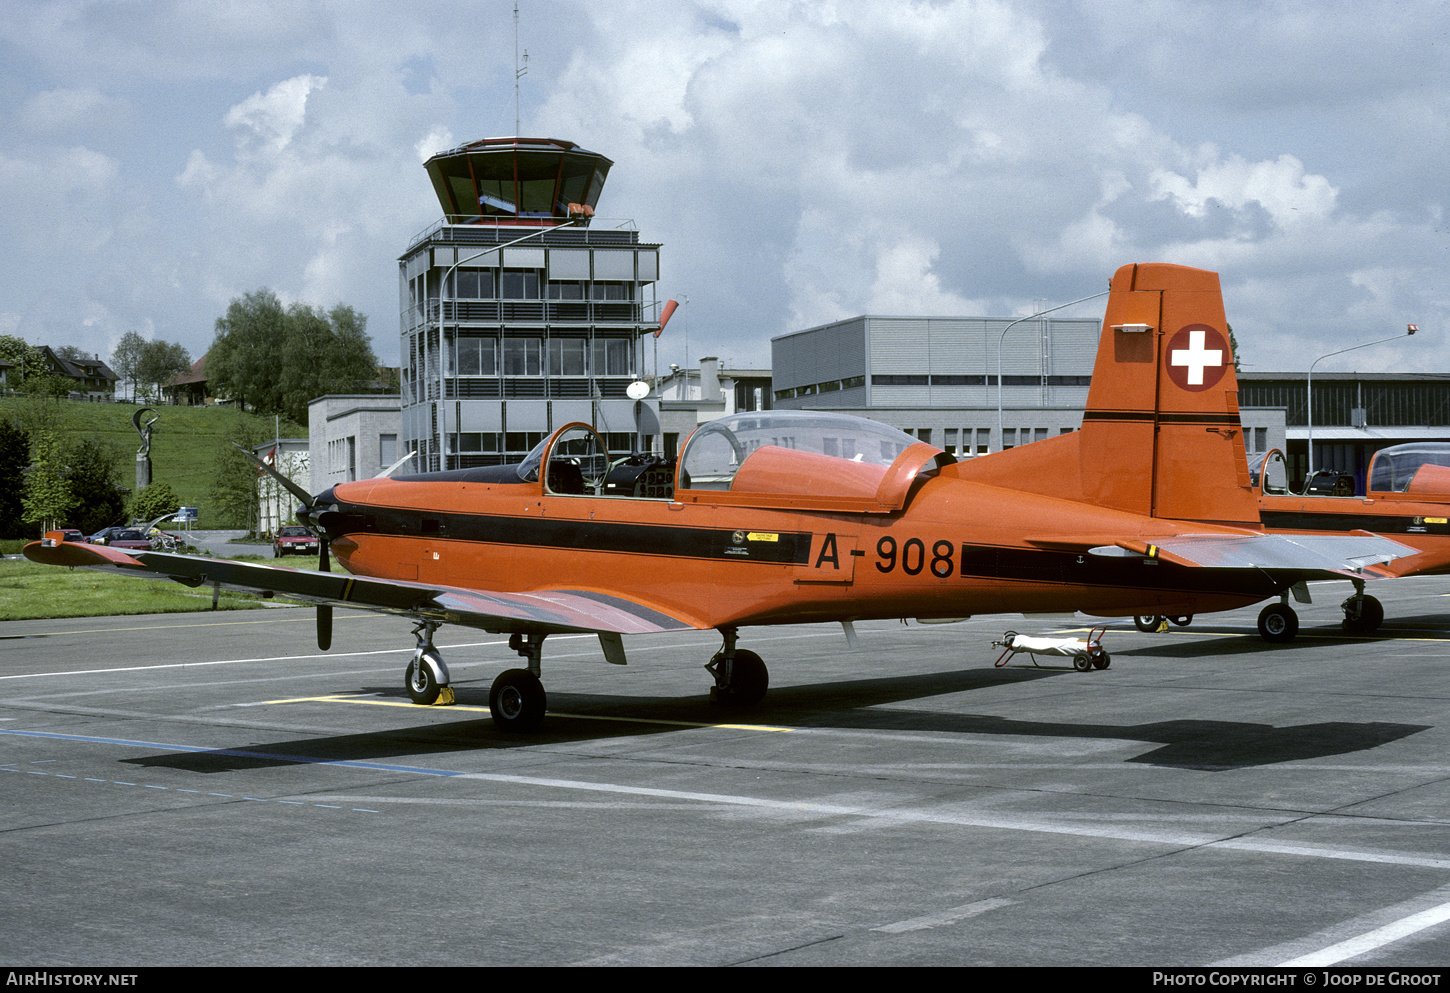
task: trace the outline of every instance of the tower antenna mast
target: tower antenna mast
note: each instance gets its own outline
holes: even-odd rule
[[[515,91],[516,115],[515,136],[520,135],[520,90],[519,81],[527,72],[527,65],[528,53],[524,51],[521,63],[519,52],[519,8],[516,1],[513,9],[515,32]]]

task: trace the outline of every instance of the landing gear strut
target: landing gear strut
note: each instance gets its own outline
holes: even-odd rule
[[[1375,597],[1364,595],[1364,580],[1353,580],[1356,593],[1340,604],[1345,615],[1341,625],[1345,631],[1354,634],[1370,634],[1377,630],[1384,618],[1383,606]]]
[[[737,628],[721,629],[724,645],[705,667],[716,680],[710,695],[711,702],[741,706],[758,703],[765,695],[769,682],[768,671],[763,661],[756,653],[736,648]]]
[[[509,646],[528,662],[528,668],[505,669],[494,681],[490,690],[490,710],[493,721],[500,730],[512,732],[528,732],[538,728],[547,710],[547,697],[540,678],[542,649],[546,634],[515,633],[510,636]]]
[[[432,641],[432,634],[441,626],[438,622],[422,621],[413,629],[417,646],[405,674],[405,687],[410,698],[415,704],[428,705],[440,702],[450,704],[454,702],[453,692],[449,682],[448,670]]]

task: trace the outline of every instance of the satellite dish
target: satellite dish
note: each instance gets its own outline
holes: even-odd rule
[[[627,387],[626,392],[627,397],[634,400],[640,400],[646,397],[650,391],[649,385],[642,381],[634,381]]]

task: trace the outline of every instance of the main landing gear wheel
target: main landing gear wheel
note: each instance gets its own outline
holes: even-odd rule
[[[440,685],[430,667],[415,657],[409,664],[405,673],[405,688],[413,703],[421,705],[430,705],[436,702],[441,692]]]
[[[736,706],[746,706],[758,703],[765,697],[769,683],[768,669],[759,655],[748,650],[737,650],[734,654],[729,673],[727,685],[723,689],[717,685],[712,691],[712,700]],[[721,666],[724,662],[723,651],[712,659],[711,666]]]
[[[1134,623],[1138,630],[1147,633],[1151,633],[1157,630],[1161,623],[1162,617],[1155,615],[1138,615],[1134,617]]]
[[[1345,615],[1341,625],[1345,631],[1354,634],[1370,634],[1376,631],[1383,621],[1384,615],[1383,605],[1374,596],[1352,596],[1341,605]]]
[[[1287,603],[1267,605],[1261,612],[1258,618],[1258,627],[1261,637],[1268,642],[1281,643],[1291,641],[1296,636],[1299,624],[1296,612]]]
[[[503,671],[493,682],[490,692],[489,704],[493,721],[501,730],[513,732],[526,732],[534,730],[540,725],[546,710],[547,700],[545,691],[540,680],[527,669],[511,669]]]

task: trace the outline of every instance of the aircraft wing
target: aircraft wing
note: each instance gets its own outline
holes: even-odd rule
[[[541,590],[522,593],[468,589],[441,585],[330,573],[152,551],[129,552],[104,546],[47,541],[28,544],[23,551],[27,558],[43,564],[96,569],[141,578],[168,578],[191,587],[217,587],[318,604],[379,611],[476,627],[493,632],[508,632],[644,634],[670,630],[694,630],[698,626],[650,605],[610,594],[584,590]]]
[[[1292,535],[1270,534],[1216,535],[1182,535],[1149,542],[1140,540],[1122,540],[1088,549],[1092,555],[1156,558],[1186,566],[1213,569],[1255,569],[1358,574],[1367,567],[1414,554],[1415,550],[1398,542],[1366,532],[1346,535]]]

